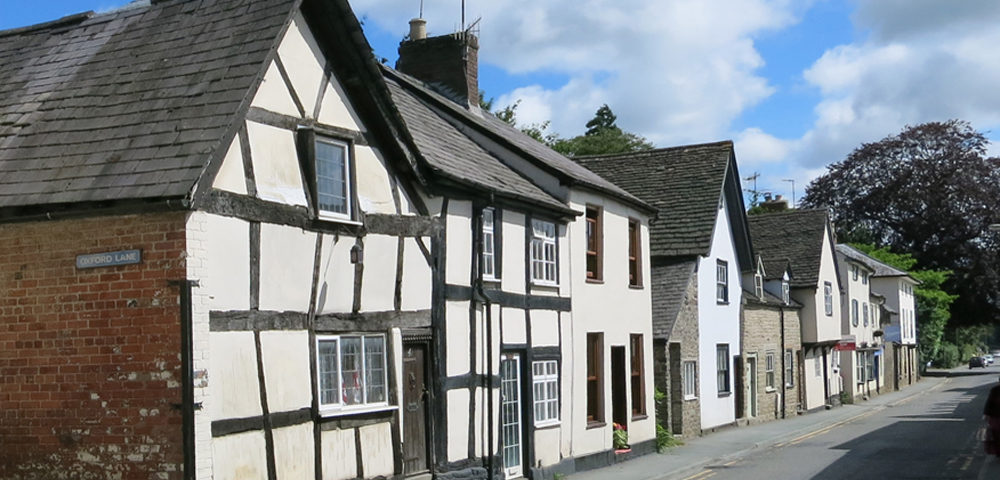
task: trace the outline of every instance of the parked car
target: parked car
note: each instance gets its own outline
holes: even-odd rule
[[[991,365],[993,364],[995,359],[993,354],[987,354],[983,356],[983,357],[987,365]]]
[[[969,370],[975,367],[986,368],[986,363],[983,357],[976,356],[970,358],[969,363]]]

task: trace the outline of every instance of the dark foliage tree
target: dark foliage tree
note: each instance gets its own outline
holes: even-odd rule
[[[653,145],[643,137],[633,133],[623,131],[615,123],[617,118],[610,108],[606,103],[597,110],[594,117],[586,125],[587,129],[586,134],[566,139],[556,139],[550,146],[557,151],[569,156],[624,153],[636,151],[652,149]]]
[[[840,240],[873,244],[912,254],[920,269],[950,270],[954,275],[944,283],[944,289],[959,296],[951,306],[952,325],[967,325],[1000,320],[1000,254],[1000,234],[987,231],[989,224],[1000,223],[1000,159],[986,156],[988,140],[967,122],[953,120],[946,122],[933,122],[905,128],[901,133],[857,148],[847,158],[828,167],[827,173],[810,183],[801,205],[805,207],[831,207]]]

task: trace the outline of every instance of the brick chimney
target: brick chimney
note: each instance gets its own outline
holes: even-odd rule
[[[456,102],[465,106],[478,108],[479,103],[478,86],[478,38],[469,32],[462,32],[427,38],[424,19],[412,19],[410,23],[411,32],[409,38],[401,42],[398,50],[399,58],[395,68],[401,72],[412,76],[434,87],[441,93],[452,98]]]

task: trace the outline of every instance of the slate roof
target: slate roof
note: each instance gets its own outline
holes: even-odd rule
[[[187,196],[238,116],[239,107],[256,85],[267,58],[296,0],[249,1],[245,0],[208,0],[199,2],[134,3],[117,10],[100,14],[87,13],[45,24],[0,32],[0,157],[0,207]]]
[[[766,280],[778,280],[782,279],[786,269],[789,270],[789,279],[794,278],[794,273],[791,269],[791,263],[789,258],[763,258],[762,261],[765,273],[764,278]]]
[[[859,262],[867,266],[874,271],[872,277],[910,277],[906,271],[900,270],[871,257],[857,249],[847,244],[836,244],[836,250],[847,257]]]
[[[798,209],[785,212],[752,215],[748,216],[751,238],[756,252],[767,262],[789,260],[794,275],[790,281],[790,287],[816,287],[818,281],[824,235],[827,235],[828,215],[826,209]]]
[[[396,85],[392,90],[394,99],[402,91],[418,98],[427,108],[431,108],[440,117],[447,120],[455,134],[465,136],[477,146],[473,148],[465,141],[460,148],[469,150],[463,153],[456,151],[453,160],[463,156],[468,157],[482,151],[494,152],[496,147],[489,141],[485,141],[482,136],[500,144],[508,150],[571,185],[575,184],[614,197],[642,210],[653,212],[652,207],[619,186],[592,172],[499,119],[487,112],[475,113],[451,100],[417,79],[382,65],[388,83]],[[473,174],[480,166],[467,162],[463,167],[457,162],[452,162],[452,166],[460,168],[462,173]],[[428,134],[437,135],[437,130],[431,132],[429,126],[407,122],[410,130],[428,130]],[[480,135],[466,133],[466,128],[470,128]],[[502,185],[493,185],[499,189]],[[414,131],[414,136],[421,133]]]
[[[432,170],[455,181],[470,184],[480,189],[491,191],[567,213],[573,213],[568,207],[507,166],[467,136],[455,128],[442,117],[443,113],[424,98],[413,94],[412,85],[400,80],[397,76],[388,74],[386,80],[392,99],[423,158],[428,161]]]
[[[785,304],[782,299],[765,290],[763,298],[759,298],[753,290],[744,289],[743,290],[743,297],[748,303],[752,304],[775,307],[775,308],[780,307],[797,309],[801,309],[803,305],[793,299],[789,298],[789,304]]]
[[[676,256],[705,255],[710,249],[719,201],[722,196],[729,163],[733,153],[732,141],[723,142],[684,146],[605,156],[583,156],[573,158],[581,165],[630,192],[657,209],[657,218],[650,222],[651,255]]]
[[[652,333],[654,338],[661,339],[668,339],[672,337],[674,328],[683,305],[688,285],[693,279],[697,262],[697,258],[691,257],[686,259],[681,259],[662,265],[654,265],[652,275],[656,291],[653,300],[653,318]]]

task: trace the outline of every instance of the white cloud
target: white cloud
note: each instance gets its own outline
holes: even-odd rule
[[[498,92],[498,106],[522,99],[517,115],[523,123],[551,120],[551,128],[565,137],[580,134],[598,107],[606,103],[617,113],[620,127],[640,134],[659,145],[713,141],[728,137],[730,123],[747,108],[757,104],[775,92],[773,87],[756,71],[765,63],[753,44],[753,36],[785,27],[796,20],[792,0],[549,0],[541,2],[505,1],[469,2],[468,20],[480,17],[480,63],[489,63],[512,73],[555,73],[570,77],[564,85],[546,88],[540,85],[527,85],[511,92]],[[352,2],[357,12],[383,28],[402,32],[409,16],[417,16],[409,0],[359,0]],[[429,33],[446,33],[459,27],[458,7],[426,4]]]
[[[738,134],[733,142],[737,153],[737,159],[742,170],[747,171],[758,168],[765,165],[785,162],[790,152],[795,146],[793,142],[780,139],[765,132],[758,128],[748,128]]]
[[[796,159],[801,165],[814,167],[842,159],[863,142],[875,141],[897,133],[907,125],[958,118],[969,121],[979,130],[996,129],[1000,124],[1000,62],[996,62],[996,45],[1000,44],[1000,32],[994,26],[1000,22],[1000,2],[986,1],[941,2],[925,0],[868,0],[860,3],[853,18],[857,29],[869,35],[857,42],[828,49],[803,75],[807,83],[819,90],[822,98],[814,108],[816,119],[812,129],[800,139],[801,147]]]

